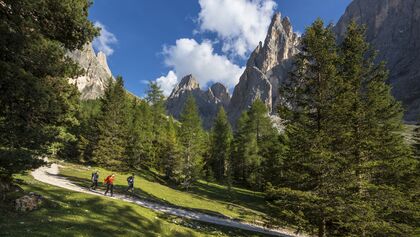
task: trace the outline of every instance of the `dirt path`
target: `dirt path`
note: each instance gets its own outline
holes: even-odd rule
[[[177,216],[208,223],[246,230],[274,236],[287,237],[303,237],[303,235],[296,235],[287,230],[269,229],[264,227],[229,219],[222,218],[201,213],[167,206],[147,201],[141,200],[137,198],[129,198],[124,195],[114,194],[114,197],[106,197],[110,198],[117,199],[132,203],[157,211]],[[37,180],[52,185],[74,191],[94,195],[103,196],[103,194],[96,191],[91,191],[88,189],[76,185],[64,178],[59,176],[59,168],[57,164],[53,164],[49,167],[42,167],[32,172],[33,177]]]

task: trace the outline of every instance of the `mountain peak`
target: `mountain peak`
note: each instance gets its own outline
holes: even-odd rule
[[[198,82],[192,74],[190,74],[182,78],[181,82],[180,82],[178,87],[181,88],[185,89],[190,90],[200,89],[200,86]]]

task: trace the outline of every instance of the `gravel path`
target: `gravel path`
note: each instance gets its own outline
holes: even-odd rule
[[[261,233],[274,236],[287,237],[303,237],[303,235],[296,235],[287,230],[269,229],[264,227],[242,222],[201,213],[167,206],[147,201],[141,200],[137,198],[129,198],[124,195],[114,193],[114,197],[107,196],[107,198],[117,199],[136,204],[157,211],[177,216],[199,221],[219,225]],[[94,195],[103,196],[103,194],[97,191],[92,191],[87,188],[84,188],[76,185],[64,178],[59,176],[59,168],[57,164],[53,164],[49,167],[42,167],[32,172],[33,177],[37,180],[52,185],[74,191]]]

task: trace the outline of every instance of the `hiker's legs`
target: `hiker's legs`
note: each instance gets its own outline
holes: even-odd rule
[[[107,194],[110,188],[110,184],[107,184],[105,193],[103,194],[106,195]],[[111,196],[112,194],[112,188],[111,190]]]
[[[113,184],[110,184],[110,186],[111,198],[113,195],[113,186],[114,188]]]
[[[96,189],[98,184],[97,181],[93,181],[92,186],[91,184],[91,189],[95,190]]]

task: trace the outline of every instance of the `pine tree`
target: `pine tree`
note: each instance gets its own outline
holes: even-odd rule
[[[213,127],[211,134],[210,143],[210,158],[208,162],[213,174],[215,179],[220,182],[225,181],[228,175],[228,169],[230,161],[231,153],[231,145],[233,138],[231,127],[224,109],[221,106],[215,119]]]
[[[182,165],[182,185],[188,189],[191,184],[199,177],[203,167],[204,141],[204,132],[201,125],[201,121],[199,115],[196,103],[193,97],[189,96],[185,103],[181,116],[180,120],[181,124],[179,135],[183,150],[182,155],[184,159]]]
[[[164,140],[164,129],[163,125],[166,121],[165,114],[165,105],[164,101],[165,97],[164,98],[163,92],[160,87],[156,82],[150,82],[146,100],[151,107],[152,125],[151,129],[152,133],[152,137],[151,138],[153,146],[150,154],[152,163],[151,165],[163,172],[161,164],[162,163],[161,156],[162,141]]]
[[[165,130],[166,134],[164,142],[162,161],[162,163],[165,173],[165,178],[170,180],[178,184],[181,178],[182,170],[181,168],[182,166],[181,147],[177,133],[176,125],[172,117],[170,117]]]
[[[112,168],[127,169],[126,155],[126,151],[128,135],[128,128],[130,116],[129,116],[127,96],[124,87],[123,79],[118,76],[115,82],[110,80],[104,95],[101,100],[102,105],[100,113],[97,120],[98,133],[93,153],[93,161],[98,164],[107,167]]]
[[[84,0],[71,1],[67,0],[53,2],[44,0],[35,1],[29,0],[21,0],[19,1],[2,1],[0,5],[0,67],[1,74],[0,79],[0,182],[10,183],[14,174],[21,173],[40,166],[44,162],[39,158],[49,155],[49,147],[53,142],[57,142],[61,132],[66,132],[66,127],[74,125],[75,119],[76,105],[74,100],[77,89],[69,85],[67,79],[79,75],[78,66],[65,56],[66,51],[82,47],[86,42],[90,42],[97,32],[93,25],[87,18],[90,1]]]

